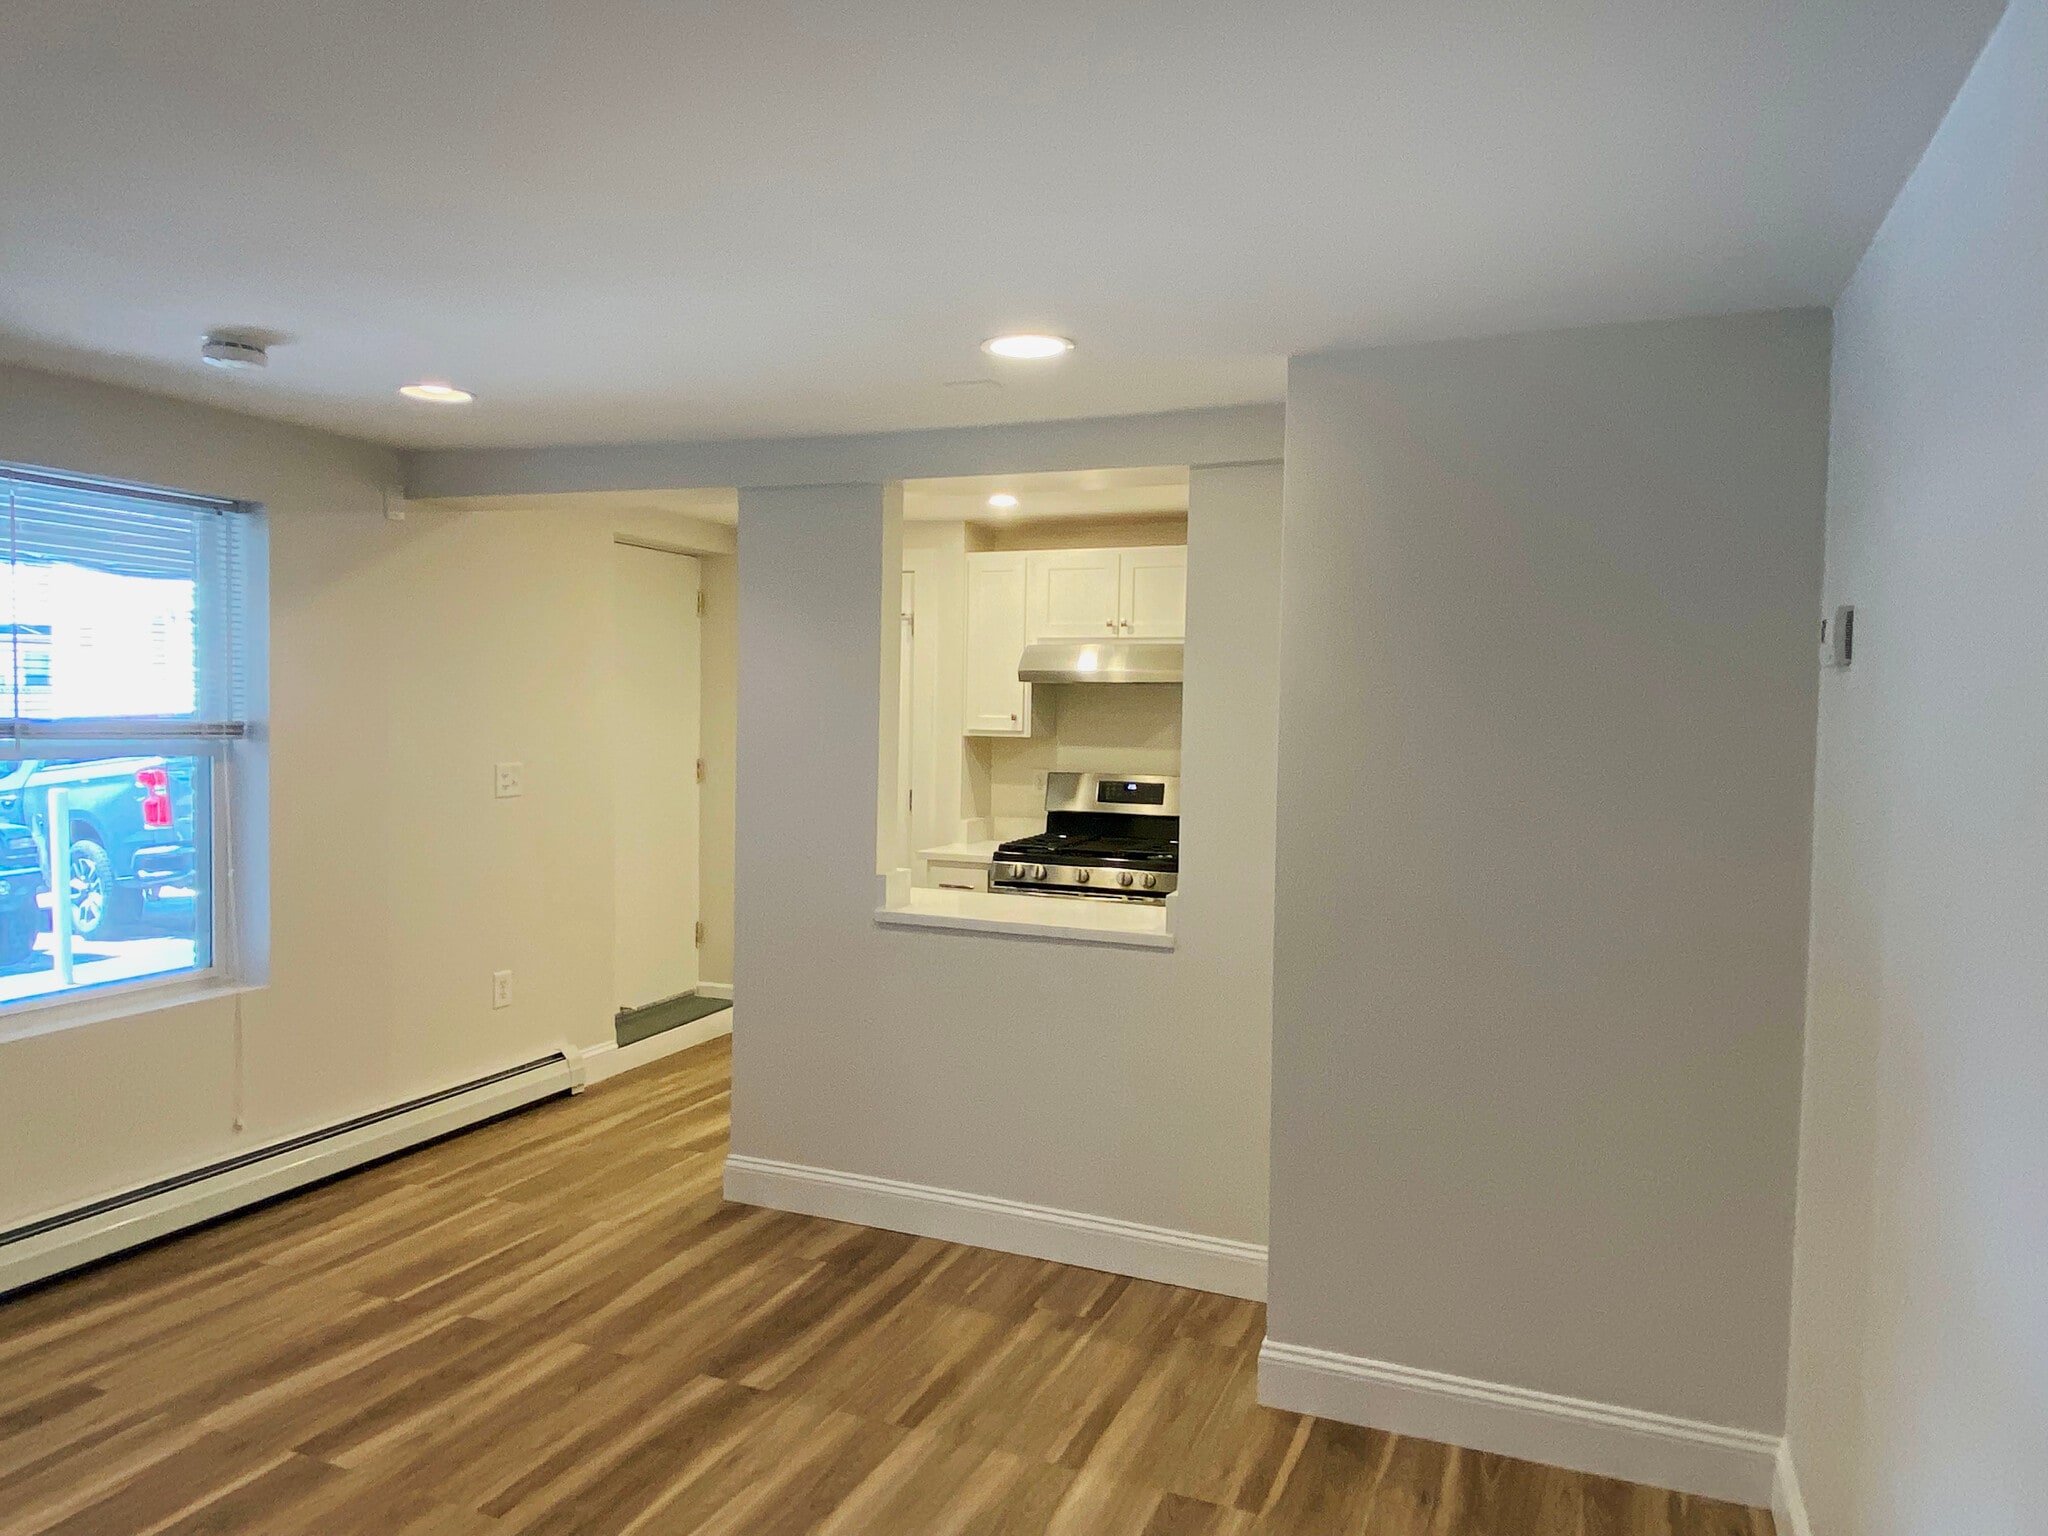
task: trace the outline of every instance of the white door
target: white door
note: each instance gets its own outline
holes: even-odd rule
[[[1120,571],[1118,552],[1112,550],[1038,551],[1028,556],[1029,596],[1026,627],[1029,640],[1108,638],[1118,632]]]
[[[967,644],[965,683],[964,730],[971,734],[1030,735],[1030,687],[1017,679],[1025,633],[1027,559],[1022,553],[984,552],[968,555]]]
[[[638,1007],[693,990],[699,979],[695,929],[699,914],[700,621],[696,609],[701,574],[696,558],[624,544],[613,545],[615,636],[612,757],[614,782],[615,984],[617,1007]]]
[[[1127,549],[1121,554],[1120,631],[1127,638],[1184,638],[1185,630],[1186,547]]]

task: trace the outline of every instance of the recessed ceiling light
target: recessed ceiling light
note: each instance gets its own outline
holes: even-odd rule
[[[472,402],[475,396],[470,392],[440,381],[422,381],[401,387],[399,393],[407,398],[434,403],[458,404]]]
[[[989,338],[982,345],[982,349],[991,355],[1016,360],[1042,360],[1060,356],[1073,350],[1075,344],[1067,338],[1043,333],[1012,333]]]
[[[1016,495],[1005,492],[991,494],[987,499],[987,505],[991,508],[1002,510],[1014,508],[1019,504],[1019,499]]]

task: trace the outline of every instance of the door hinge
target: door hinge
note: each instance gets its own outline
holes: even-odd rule
[[[694,945],[701,947],[705,939],[704,922],[700,919],[694,925]]]
[[[700,617],[707,614],[707,602],[706,593],[700,588],[695,597],[695,612]]]
[[[697,783],[702,784],[706,782],[707,770],[707,761],[702,757],[698,757],[695,763],[695,779]]]

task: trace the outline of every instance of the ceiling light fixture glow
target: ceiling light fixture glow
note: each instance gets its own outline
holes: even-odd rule
[[[1015,508],[1019,503],[1019,498],[1015,495],[1004,491],[990,495],[987,499],[987,505],[991,508],[1002,510]]]
[[[1045,360],[1061,356],[1074,350],[1074,343],[1067,338],[1043,333],[1011,333],[990,338],[982,343],[982,350],[990,355],[1015,360]]]
[[[440,404],[457,404],[468,403],[474,400],[474,395],[470,392],[440,381],[423,381],[400,387],[399,394],[411,399]]]

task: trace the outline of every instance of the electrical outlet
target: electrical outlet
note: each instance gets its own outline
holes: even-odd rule
[[[492,1008],[501,1009],[509,1007],[512,1001],[512,973],[508,970],[500,970],[492,974]]]
[[[495,765],[495,798],[515,798],[523,794],[522,763],[516,762],[500,762]]]

